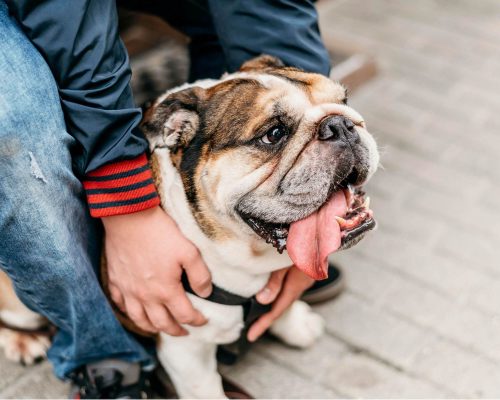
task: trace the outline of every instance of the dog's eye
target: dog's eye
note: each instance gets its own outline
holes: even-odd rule
[[[280,127],[278,126],[270,129],[265,135],[261,137],[261,141],[266,144],[270,144],[273,145],[279,143],[282,139],[284,137],[288,134],[284,127]]]

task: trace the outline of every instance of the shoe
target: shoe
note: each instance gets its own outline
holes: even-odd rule
[[[114,359],[110,359],[99,362],[86,365],[79,368],[70,375],[70,379],[72,382],[69,399],[141,399],[154,398],[155,394],[152,390],[148,377],[149,373],[142,370],[138,363],[131,363]]]
[[[345,286],[345,280],[344,275],[341,269],[329,262],[328,269],[328,277],[327,279],[315,282],[312,287],[305,291],[301,299],[309,304],[315,304],[329,300],[334,298],[341,293]]]

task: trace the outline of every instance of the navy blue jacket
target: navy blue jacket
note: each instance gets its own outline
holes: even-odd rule
[[[19,22],[23,30],[48,63],[57,83],[68,132],[76,139],[80,146],[74,157],[75,172],[83,178],[94,217],[110,215],[104,209],[109,206],[118,207],[116,213],[125,213],[140,210],[139,199],[152,203],[153,190],[138,192],[137,187],[146,182],[142,164],[147,144],[138,127],[141,119],[141,111],[134,102],[129,82],[131,74],[127,52],[118,34],[118,20],[115,0],[7,0],[10,12]],[[230,72],[237,70],[244,61],[263,53],[277,56],[289,65],[324,74],[329,73],[329,58],[319,34],[316,11],[311,0],[208,0],[209,11]],[[131,200],[120,195],[111,194],[133,188],[137,198]],[[110,173],[119,181],[102,184]],[[123,176],[132,174],[131,169],[138,177],[124,181]],[[95,181],[89,185],[85,182],[90,176]],[[129,159],[135,162],[122,164]]]
[[[129,84],[131,74],[127,52],[119,37],[116,6],[115,0],[8,0],[9,9],[19,22],[27,35],[47,61],[57,82],[68,131],[81,144],[81,154],[77,157],[79,172],[89,172],[111,162],[138,156],[146,149],[146,144],[138,128],[142,112],[135,105]],[[311,0],[209,0],[213,19],[230,71],[237,70],[242,63],[252,57],[264,53],[278,56],[287,64],[326,74],[329,70],[329,59],[319,35],[316,12]]]

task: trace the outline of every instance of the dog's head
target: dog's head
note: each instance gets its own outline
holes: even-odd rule
[[[377,168],[379,158],[375,141],[367,131],[362,117],[347,105],[346,89],[323,76],[287,67],[271,56],[261,56],[244,64],[239,72],[225,77],[221,81],[205,82],[169,93],[161,98],[146,112],[142,127],[152,148],[169,148],[172,161],[182,178],[186,196],[196,221],[207,236],[217,241],[237,238],[249,241],[266,241],[281,251],[285,248],[295,265],[317,279],[326,277],[326,255],[340,248],[348,247],[358,241],[374,224],[371,213],[358,188],[365,183]]]

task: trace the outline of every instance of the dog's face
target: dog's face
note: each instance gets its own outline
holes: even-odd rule
[[[361,193],[347,190],[348,186],[358,187],[365,183],[377,168],[379,158],[375,142],[367,131],[360,115],[347,105],[346,91],[342,86],[320,75],[283,67],[280,61],[268,56],[262,56],[244,64],[239,72],[209,85],[190,87],[162,98],[146,113],[142,127],[153,149],[168,147],[174,164],[181,175],[188,201],[196,220],[206,235],[218,242],[234,238],[251,241],[265,240],[282,251],[286,245],[289,254],[295,264],[317,279],[324,277],[327,253],[352,244],[374,225],[367,204],[362,204]]]

